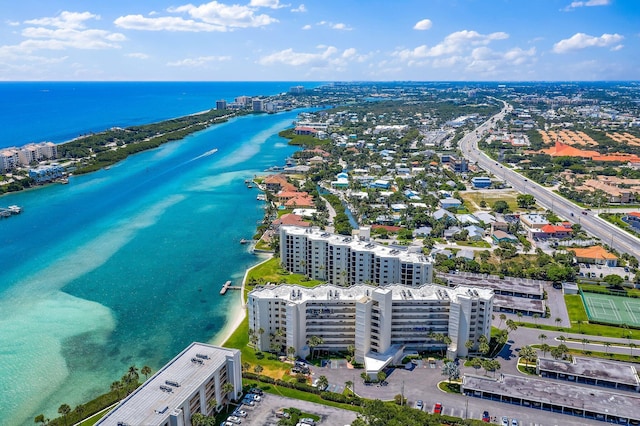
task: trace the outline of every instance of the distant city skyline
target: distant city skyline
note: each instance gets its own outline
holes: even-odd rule
[[[96,0],[43,2],[39,0],[23,0],[4,5],[0,28],[0,81],[44,80],[53,81],[384,81],[496,81],[639,80],[640,63],[640,9],[636,0],[551,0],[529,1],[507,0],[411,0],[385,1],[289,0],[202,1],[173,0],[105,1]]]

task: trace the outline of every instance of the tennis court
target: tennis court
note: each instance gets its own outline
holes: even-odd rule
[[[636,299],[625,297],[581,292],[582,297],[589,319],[596,321],[615,324],[625,324],[640,327],[640,299]]]

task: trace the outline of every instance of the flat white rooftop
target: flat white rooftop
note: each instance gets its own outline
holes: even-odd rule
[[[233,357],[237,350],[194,342],[185,349],[124,400],[113,410],[99,421],[97,425],[110,425],[117,426],[119,422],[131,425],[157,425],[161,419],[166,419],[173,410],[180,407],[185,400],[195,393],[202,384],[204,380],[226,363],[228,357]],[[191,361],[192,359],[201,360],[203,363]]]
[[[487,299],[492,297],[494,292],[490,289],[459,286],[454,288],[447,288],[442,286],[429,284],[418,287],[414,287],[397,284],[380,287],[362,284],[344,287],[325,284],[310,288],[293,285],[273,285],[256,287],[249,295],[260,298],[278,298],[297,303],[308,301],[323,301],[328,300],[351,301],[355,302],[363,297],[372,295],[374,291],[391,291],[393,301],[418,300],[448,300],[457,302],[459,296],[481,297]]]
[[[292,226],[282,226],[281,230],[285,232],[289,235],[295,235],[304,236],[312,240],[324,240],[333,245],[348,245],[350,249],[360,251],[368,251],[373,253],[379,257],[396,257],[403,261],[418,263],[431,263],[422,253],[410,252],[393,247],[385,246],[369,240],[362,240],[357,237],[334,234],[325,231],[318,228],[308,228]]]

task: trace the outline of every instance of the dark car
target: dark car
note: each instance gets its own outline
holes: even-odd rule
[[[482,421],[487,423],[491,421],[491,419],[488,411],[484,411],[482,417]]]

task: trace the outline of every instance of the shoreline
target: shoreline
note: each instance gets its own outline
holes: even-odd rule
[[[246,305],[244,298],[246,283],[249,272],[256,267],[270,260],[273,256],[273,254],[259,253],[257,256],[265,257],[256,264],[245,270],[242,282],[240,298],[240,303],[232,307],[231,313],[227,318],[227,322],[223,328],[210,340],[211,344],[218,346],[223,346],[235,332],[239,327],[247,316]]]

